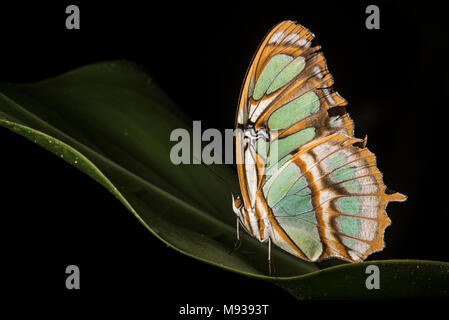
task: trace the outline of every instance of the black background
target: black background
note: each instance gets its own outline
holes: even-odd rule
[[[250,5],[219,3],[192,5],[167,3],[159,8],[127,1],[119,4],[76,1],[51,5],[20,3],[1,5],[1,39],[0,82],[28,82],[42,80],[83,65],[104,60],[125,59],[140,64],[192,119],[202,121],[202,127],[232,128],[243,76],[257,47],[269,29],[282,20],[295,20],[312,30],[322,47],[335,82],[335,88],[349,103],[348,110],[356,125],[356,137],[368,136],[368,147],[375,153],[386,184],[410,197],[406,203],[391,203],[387,211],[393,222],[385,234],[387,246],[383,252],[372,255],[370,259],[410,258],[448,261],[446,231],[449,225],[447,197],[447,159],[445,155],[449,92],[447,6],[426,3],[425,7],[403,2],[372,2],[380,7],[381,30],[366,30],[365,25],[367,3],[280,2]],[[1,161],[3,263],[9,296],[24,301],[43,301],[40,306],[45,308],[56,302],[70,308],[89,305],[110,310],[131,303],[134,308],[149,312],[165,310],[167,319],[175,318],[178,307],[185,304],[262,303],[273,305],[272,315],[310,305],[302,304],[277,287],[218,269],[181,255],[159,242],[105,189],[70,165],[34,144],[0,127],[2,144]],[[65,290],[65,266],[76,263],[81,269],[81,291]],[[65,29],[65,9],[68,4],[78,4],[81,12],[81,30]]]

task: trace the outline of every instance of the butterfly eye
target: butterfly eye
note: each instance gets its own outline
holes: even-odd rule
[[[235,208],[240,209],[243,204],[242,200],[241,200],[240,196],[236,195],[233,195],[233,199]]]

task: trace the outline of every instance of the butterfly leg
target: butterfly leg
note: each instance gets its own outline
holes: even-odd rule
[[[271,256],[271,239],[269,236],[268,241],[268,273],[270,277],[272,273]]]
[[[240,236],[239,227],[240,223],[239,218],[237,218],[236,229],[237,239],[233,248],[229,253],[230,254],[231,254],[236,251],[241,247],[242,241]]]

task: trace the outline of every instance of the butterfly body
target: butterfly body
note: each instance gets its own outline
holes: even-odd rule
[[[353,123],[345,109],[346,101],[332,89],[333,79],[328,70],[319,46],[314,47],[310,44],[314,36],[309,30],[291,21],[284,21],[276,26],[265,38],[253,59],[243,85],[236,117],[236,149],[237,168],[242,196],[233,199],[233,208],[241,224],[248,233],[263,243],[268,240],[286,251],[305,260],[316,261],[331,257],[336,257],[354,262],[363,260],[368,255],[383,248],[383,231],[391,223],[385,212],[388,201],[403,201],[406,197],[398,193],[386,193],[381,174],[376,166],[375,157],[366,147],[366,141],[353,137]]]

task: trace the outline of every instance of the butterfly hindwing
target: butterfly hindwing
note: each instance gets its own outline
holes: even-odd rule
[[[334,256],[351,261],[362,261],[368,254],[383,249],[383,231],[391,223],[385,212],[385,207],[388,201],[403,200],[404,196],[398,193],[386,194],[381,174],[376,166],[375,156],[363,145],[363,141],[340,133],[336,133],[312,142],[296,153],[277,170],[264,184],[263,193],[273,216],[270,223],[279,227],[273,229],[273,241],[281,247],[286,247],[294,254],[298,255],[298,250],[309,260],[314,261]],[[287,236],[297,247],[292,247],[283,239]]]

